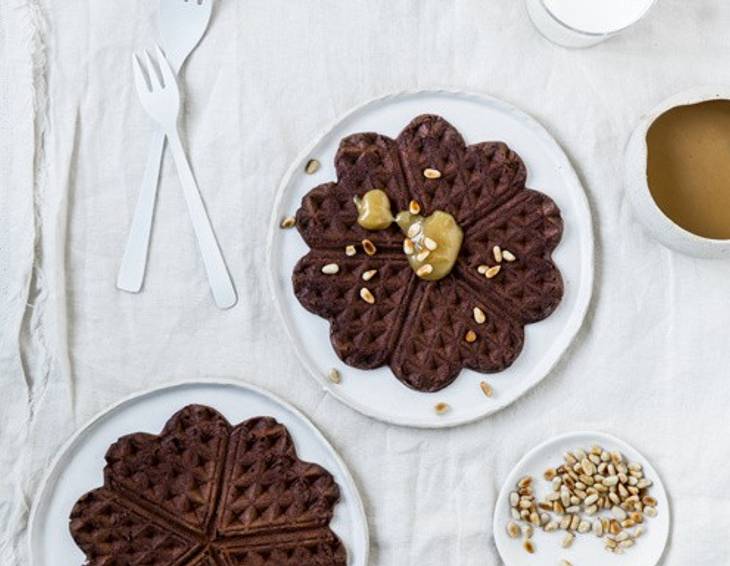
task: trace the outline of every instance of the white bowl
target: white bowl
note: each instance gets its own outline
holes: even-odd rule
[[[681,227],[664,214],[657,204],[650,192],[647,180],[647,147],[646,138],[648,130],[658,117],[672,108],[715,100],[730,100],[730,86],[722,87],[700,87],[676,95],[663,102],[643,118],[631,136],[626,149],[625,164],[625,186],[630,201],[637,216],[654,238],[667,246],[685,254],[706,258],[730,258],[730,239],[713,239],[699,236]]]

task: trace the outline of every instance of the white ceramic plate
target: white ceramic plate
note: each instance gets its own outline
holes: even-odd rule
[[[605,566],[655,566],[661,558],[667,544],[670,528],[670,510],[666,491],[657,472],[645,458],[631,446],[612,436],[597,432],[577,432],[556,437],[540,445],[527,454],[515,467],[507,478],[499,495],[494,514],[493,529],[497,548],[506,566],[557,565],[562,558],[576,565]],[[549,534],[536,529],[534,539],[537,549],[535,554],[530,555],[522,548],[522,539],[512,539],[507,535],[506,526],[510,519],[509,495],[521,477],[528,475],[535,477],[536,495],[540,498],[549,492],[550,484],[543,479],[544,471],[561,463],[563,453],[580,448],[588,451],[595,443],[610,451],[620,450],[628,460],[639,463],[643,466],[645,475],[654,482],[650,492],[657,500],[658,517],[646,519],[644,525],[646,532],[638,539],[637,543],[622,555],[616,555],[605,550],[603,541],[591,534],[578,535],[570,549],[563,549],[560,545],[565,533],[560,530]]]
[[[419,427],[448,427],[473,421],[507,406],[544,378],[560,358],[581,326],[591,296],[593,277],[593,238],[591,216],[584,191],[566,156],[554,139],[535,120],[504,102],[487,96],[443,91],[424,91],[390,96],[373,101],[349,113],[323,135],[295,161],[283,180],[273,212],[268,249],[271,287],[282,320],[300,358],[312,376],[342,402],[365,414],[390,423]],[[553,255],[565,281],[565,295],[558,309],[544,321],[527,326],[524,350],[511,368],[486,377],[496,392],[493,398],[485,398],[477,385],[484,375],[465,369],[454,383],[436,394],[426,394],[409,389],[396,379],[388,367],[365,371],[345,366],[337,357],[330,343],[328,322],[306,311],[293,294],[291,276],[296,262],[309,250],[297,231],[278,229],[281,219],[292,214],[299,208],[302,197],[315,186],[335,179],[334,157],[341,139],[352,133],[374,131],[394,137],[416,116],[423,113],[440,114],[460,131],[468,144],[494,140],[502,140],[520,154],[528,169],[528,186],[546,193],[556,201],[562,212],[565,226],[564,237]],[[317,158],[323,166],[315,175],[307,175],[303,169],[310,158]],[[326,377],[331,368],[338,368],[343,376],[342,384],[334,385]],[[453,409],[444,415],[436,415],[434,404],[446,401]]]
[[[233,425],[254,416],[272,416],[287,427],[294,441],[299,456],[304,460],[318,463],[332,473],[341,490],[341,499],[337,506],[331,526],[347,547],[349,565],[366,566],[368,562],[369,542],[368,528],[361,499],[350,473],[331,445],[305,416],[289,404],[258,388],[231,381],[205,381],[176,384],[130,397],[100,414],[71,438],[51,467],[36,497],[31,516],[29,538],[31,562],[34,566],[65,566],[84,563],[84,557],[70,536],[68,525],[70,511],[80,495],[103,484],[104,456],[109,446],[121,436],[139,431],[159,433],[170,416],[188,404],[204,404],[218,409]]]

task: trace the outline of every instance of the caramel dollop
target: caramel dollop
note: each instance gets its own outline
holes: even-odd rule
[[[404,247],[411,267],[421,279],[432,281],[436,281],[445,277],[451,272],[458,256],[463,240],[463,231],[451,214],[438,210],[429,216],[415,215],[406,211],[400,212],[395,219],[407,238]]]
[[[391,209],[391,204],[387,193],[380,189],[372,189],[360,197],[355,197],[354,202],[358,212],[358,225],[370,231],[386,230],[395,221],[406,236],[404,243],[404,249],[411,267],[420,278],[430,281],[436,281],[445,277],[451,272],[458,256],[463,240],[463,231],[451,214],[438,210],[426,217],[409,211],[400,211],[394,219]]]
[[[355,197],[354,201],[358,212],[358,224],[368,230],[374,231],[387,229],[392,223],[394,219],[391,210],[391,205],[387,193],[380,189],[369,190],[362,198]]]

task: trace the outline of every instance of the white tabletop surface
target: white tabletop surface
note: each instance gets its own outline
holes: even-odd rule
[[[156,1],[4,0],[0,2],[0,564],[27,565],[26,530],[29,506],[49,461],[78,425],[127,394],[166,382],[212,375],[243,379],[270,389],[298,406],[321,428],[351,468],[364,496],[372,534],[372,564],[397,566],[462,566],[500,564],[491,534],[493,505],[502,481],[527,449],[555,434],[578,429],[604,430],[628,441],[652,461],[666,483],[673,510],[673,533],[664,565],[719,566],[730,562],[728,498],[718,480],[730,461],[730,430],[727,426],[730,299],[730,263],[689,258],[670,251],[648,238],[633,216],[622,186],[622,149],[641,114],[674,93],[699,84],[730,83],[730,4],[716,0],[660,0],[652,14],[628,34],[586,51],[568,51],[548,44],[533,30],[520,0],[439,0],[219,0],[210,31],[184,72],[187,91],[185,129],[195,169],[242,299],[235,309],[221,313],[212,304],[173,167],[165,163],[146,288],[138,297],[117,292],[114,282],[144,165],[150,124],[135,96],[129,74],[131,51],[153,45]],[[538,118],[564,146],[586,187],[595,217],[598,257],[595,297],[584,328],[567,356],[540,386],[506,410],[473,425],[439,432],[407,429],[377,423],[343,406],[309,380],[286,340],[266,287],[264,242],[275,190],[290,161],[321,131],[350,107],[388,92],[437,86],[483,92],[505,99]]]

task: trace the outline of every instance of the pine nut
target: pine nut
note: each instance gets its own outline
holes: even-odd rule
[[[296,220],[294,217],[290,216],[283,219],[280,224],[280,228],[284,229],[288,229],[293,228],[296,224]]]
[[[310,159],[307,163],[305,167],[305,172],[310,175],[314,174],[315,173],[319,170],[321,165],[319,161],[315,159]]]

